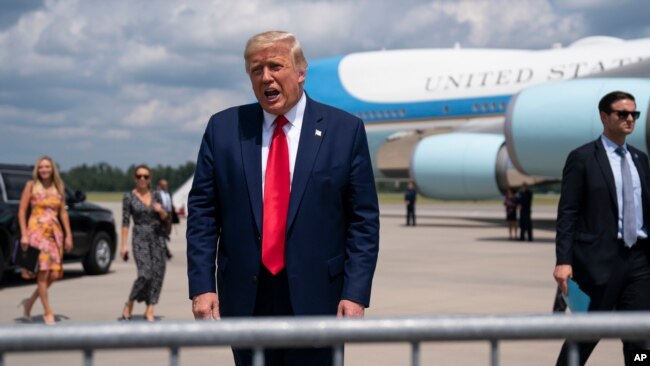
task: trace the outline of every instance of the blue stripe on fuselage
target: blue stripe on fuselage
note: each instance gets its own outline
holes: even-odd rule
[[[366,122],[385,122],[397,120],[410,120],[448,118],[477,117],[505,113],[511,95],[499,95],[495,96],[419,102],[395,103],[372,103],[359,100],[346,91],[341,82],[338,71],[339,65],[343,55],[331,58],[321,59],[310,63],[307,75],[305,89],[311,98],[334,106],[356,115]]]

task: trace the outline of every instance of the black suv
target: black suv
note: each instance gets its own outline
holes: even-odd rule
[[[87,274],[102,274],[107,273],[115,256],[116,244],[116,234],[114,218],[111,211],[94,204],[85,202],[85,194],[80,191],[73,192],[66,187],[66,201],[73,237],[73,251],[64,254],[64,262],[81,261]],[[12,256],[20,239],[20,232],[17,215],[20,198],[26,182],[31,179],[32,167],[27,165],[0,164],[0,281],[5,271],[13,268]]]

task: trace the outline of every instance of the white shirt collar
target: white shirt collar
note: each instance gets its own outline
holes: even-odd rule
[[[612,153],[616,154],[615,150],[619,147],[619,146],[603,134],[602,136],[601,134],[601,141],[602,141],[605,148],[608,153]],[[622,146],[626,151],[629,151],[625,142]]]
[[[304,113],[306,106],[306,94],[303,92],[301,97],[296,105],[289,110],[284,116],[289,122],[292,128],[296,128],[299,132],[301,129]],[[263,110],[264,118],[264,129],[270,129],[275,127],[273,125],[277,116],[267,112]]]

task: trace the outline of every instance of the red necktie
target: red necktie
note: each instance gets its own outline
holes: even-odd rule
[[[290,192],[289,150],[283,127],[289,121],[282,114],[275,119],[276,126],[272,136],[266,168],[264,191],[262,239],[262,264],[274,275],[280,272],[285,266],[285,244],[286,226]]]

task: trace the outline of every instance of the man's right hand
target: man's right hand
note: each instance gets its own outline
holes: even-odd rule
[[[219,320],[220,318],[219,303],[217,294],[212,292],[204,293],[194,296],[192,300],[192,311],[196,320]]]
[[[567,295],[568,289],[567,282],[569,278],[572,278],[572,266],[564,264],[562,265],[557,265],[554,270],[553,275],[560,289],[564,295]]]

